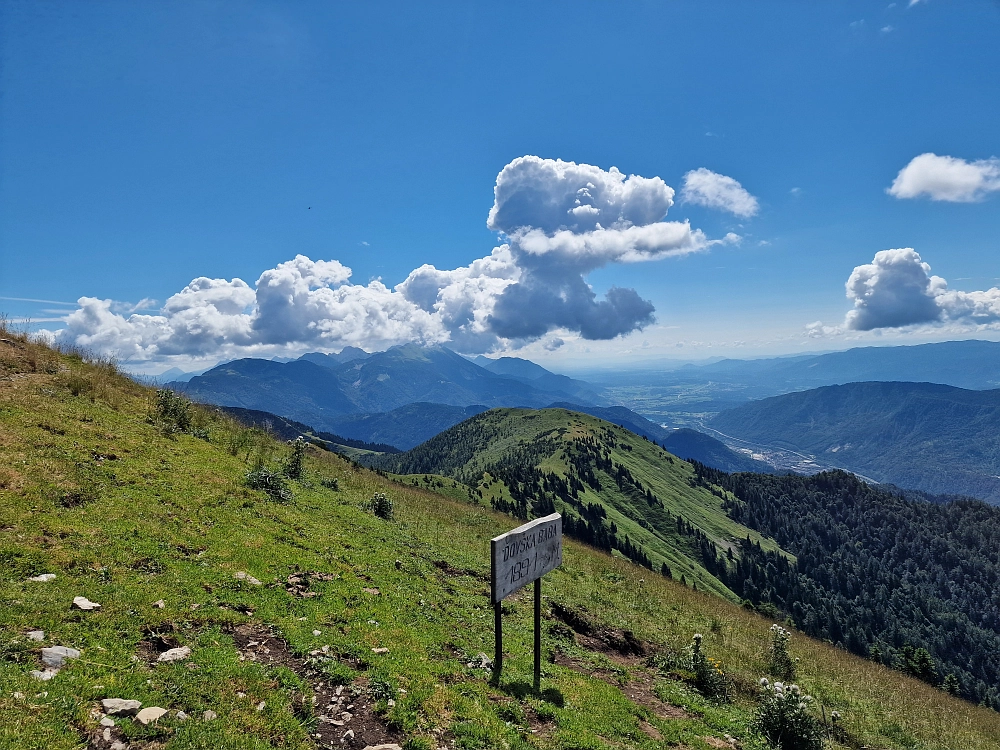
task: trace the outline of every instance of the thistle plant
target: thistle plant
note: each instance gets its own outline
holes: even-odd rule
[[[768,668],[771,675],[784,681],[792,680],[795,676],[795,664],[788,651],[788,646],[791,636],[790,632],[777,624],[773,624],[770,629],[771,637],[771,650]]]
[[[293,497],[283,476],[264,467],[259,467],[246,474],[245,483],[249,488],[263,491],[273,502],[289,502]]]
[[[765,677],[760,680],[761,693],[755,726],[771,746],[783,750],[823,750],[823,737],[822,724],[808,711],[813,702],[812,697],[803,693],[796,684],[787,685],[781,682],[770,683]]]
[[[375,516],[384,520],[391,520],[393,515],[393,501],[384,493],[380,492],[376,492],[369,501],[368,505],[371,511]]]
[[[284,472],[285,476],[294,480],[298,480],[302,478],[303,464],[306,447],[306,441],[300,436],[293,441],[288,441],[292,448],[291,454],[285,463]]]
[[[703,634],[696,633],[693,637],[690,649],[691,659],[691,669],[695,677],[695,685],[701,693],[707,697],[723,701],[728,700],[728,683],[720,661],[712,657],[707,656],[702,649]]]

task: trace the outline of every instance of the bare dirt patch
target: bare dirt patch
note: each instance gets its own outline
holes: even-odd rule
[[[315,698],[315,705],[300,707],[313,711],[317,721],[312,736],[319,748],[361,748],[390,743],[403,744],[401,735],[385,726],[374,710],[374,703],[368,694],[367,679],[363,676],[350,685],[333,685],[326,681],[322,672],[307,659],[295,656],[286,643],[258,624],[239,625],[233,632],[232,636],[242,657],[272,667],[280,666],[290,669],[308,682]]]
[[[632,701],[649,709],[653,714],[662,719],[676,719],[689,718],[690,714],[683,709],[663,701],[655,695],[654,688],[657,675],[646,666],[643,657],[653,649],[629,631],[596,628],[585,612],[554,604],[553,612],[557,618],[574,631],[574,640],[580,646],[588,650],[600,653],[624,669],[630,678],[624,686],[621,681],[622,672],[592,666],[572,657],[557,649],[554,658],[555,663],[598,678],[618,688]],[[643,731],[653,736],[644,726]],[[656,731],[650,724],[649,729]]]

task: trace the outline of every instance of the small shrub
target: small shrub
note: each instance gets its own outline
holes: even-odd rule
[[[384,520],[391,520],[393,516],[393,501],[384,493],[380,492],[376,492],[369,501],[368,505],[371,511],[375,516]]]
[[[769,671],[771,675],[786,682],[795,678],[795,665],[788,651],[788,646],[791,636],[790,632],[779,625],[775,624],[770,627],[771,637],[771,652],[769,656]]]
[[[294,480],[298,480],[302,478],[304,457],[306,448],[306,441],[300,436],[293,441],[288,441],[292,447],[292,451],[284,466],[284,473],[286,477]]]
[[[813,701],[812,697],[802,693],[797,685],[786,685],[781,682],[771,683],[765,678],[760,681],[761,691],[760,702],[755,722],[756,727],[771,746],[783,750],[823,750],[823,733],[821,724],[808,710]]]
[[[261,490],[274,502],[289,502],[292,498],[292,492],[288,489],[285,479],[281,475],[266,468],[261,467],[248,472],[246,476],[246,485],[252,489]]]
[[[728,699],[728,689],[727,680],[719,660],[706,656],[702,649],[703,634],[697,633],[693,636],[690,655],[691,670],[695,678],[695,686],[706,697],[724,701]]]
[[[367,691],[371,700],[377,703],[382,702],[386,702],[395,697],[396,692],[392,684],[387,680],[380,678],[374,678],[369,682]]]
[[[163,425],[168,431],[189,432],[192,426],[191,401],[175,393],[171,390],[164,388],[156,391],[155,420]]]
[[[82,394],[89,393],[92,387],[90,380],[80,375],[72,374],[66,380],[66,385],[73,396],[78,396]]]
[[[324,478],[320,480],[321,486],[335,491],[339,491],[339,478]]]

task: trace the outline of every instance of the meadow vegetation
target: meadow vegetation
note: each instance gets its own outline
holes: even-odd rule
[[[531,690],[531,596],[515,595],[504,603],[506,666],[499,684],[491,684],[487,656],[494,641],[487,568],[489,539],[514,524],[474,493],[448,498],[429,482],[395,482],[314,446],[305,447],[296,479],[294,448],[261,430],[245,428],[219,411],[172,402],[120,374],[112,363],[53,350],[7,329],[0,331],[0,748],[56,750],[103,746],[94,710],[105,697],[128,698],[169,711],[149,726],[121,718],[114,730],[131,748],[299,748],[352,746],[323,717],[327,699],[338,686],[348,695],[368,733],[409,748],[687,748],[766,748],[759,680],[773,668],[772,620],[586,545],[567,540],[563,565],[544,579],[543,692]],[[1000,715],[827,644],[792,633],[786,646],[801,690],[814,697],[806,712],[828,747],[981,750],[998,747]],[[33,678],[43,646],[72,646],[82,653],[46,682]],[[725,695],[699,688],[691,643],[697,632],[699,653],[723,675]],[[280,477],[289,494],[277,497],[247,479],[262,469]],[[185,661],[158,661],[166,647],[192,649]],[[93,612],[70,608],[77,595],[102,605]],[[280,663],[260,651],[261,642],[286,655]],[[48,573],[56,578],[43,582],[27,580]],[[26,634],[44,630],[42,642]]]

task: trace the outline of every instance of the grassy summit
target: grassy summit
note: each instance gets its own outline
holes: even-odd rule
[[[558,511],[564,515],[564,526],[570,535],[629,558],[647,567],[735,601],[740,599],[705,567],[701,546],[714,547],[720,556],[737,554],[742,540],[748,539],[770,551],[781,551],[777,544],[731,519],[722,508],[724,497],[694,483],[694,468],[652,443],[617,425],[592,416],[563,409],[497,409],[472,417],[405,454],[380,457],[376,464],[399,474],[432,473],[450,476],[473,488],[485,503],[523,518]]]
[[[546,578],[543,696],[530,692],[530,605],[527,596],[510,599],[505,614],[507,656],[502,684],[491,687],[476,654],[491,651],[493,634],[487,579],[488,539],[514,524],[486,507],[386,480],[333,454],[309,451],[302,480],[289,482],[292,499],[278,503],[245,485],[246,472],[260,464],[279,469],[290,448],[211,410],[196,410],[183,431],[176,420],[157,418],[155,394],[117,374],[113,368],[57,353],[3,330],[0,334],[0,749],[110,748],[115,741],[133,748],[266,748],[363,747],[388,742],[416,748],[726,748],[728,733],[749,749],[765,747],[750,727],[756,704],[756,682],[766,671],[770,621],[576,542],[567,542],[564,566]],[[796,634],[790,641],[800,684],[830,711],[843,714],[843,739],[855,747],[984,749],[997,747],[1000,716]],[[694,689],[685,650],[696,631],[704,634],[703,648],[727,674],[732,703],[710,701]],[[126,717],[104,728],[95,711],[106,698],[132,699],[168,712],[148,726]],[[42,668],[42,648],[64,645],[81,651],[46,682],[28,674]],[[385,492],[393,502],[393,519],[379,519],[365,507],[375,492]],[[187,647],[191,654],[176,661],[159,661],[168,650]],[[71,608],[78,595],[102,606],[98,611]],[[27,580],[48,572],[56,577],[46,582]]]

